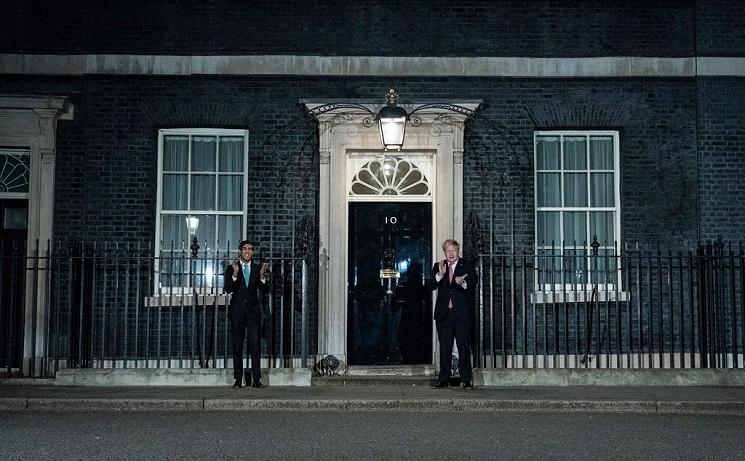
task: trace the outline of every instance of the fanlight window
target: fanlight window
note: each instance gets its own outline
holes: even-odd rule
[[[384,195],[394,196],[399,195],[431,195],[428,179],[415,164],[398,157],[387,157],[385,158],[371,161],[362,166],[352,181],[350,192],[351,196],[368,195],[373,195],[377,196]]]
[[[0,193],[7,193],[28,194],[29,188],[30,156],[28,152],[4,150],[0,150]]]

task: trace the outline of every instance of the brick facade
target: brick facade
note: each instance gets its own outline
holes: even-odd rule
[[[721,236],[725,241],[742,241],[745,237],[745,184],[742,179],[745,175],[745,113],[745,79],[741,78],[715,79],[699,79],[698,86],[698,133],[700,207],[701,213],[701,239],[712,240]]]
[[[694,23],[694,1],[669,0],[652,2],[642,0],[561,2],[544,0],[514,1],[458,1],[437,0],[348,2],[341,0],[305,0],[250,2],[217,0],[172,2],[84,2],[72,9],[69,2],[27,1],[12,2],[6,9],[7,25],[0,30],[0,52],[13,52],[61,54],[224,54],[285,54],[433,56],[655,56],[692,56],[695,46],[692,30]]]
[[[698,240],[696,133],[696,83],[689,79],[603,80],[405,79],[275,78],[89,78],[79,81],[74,90],[79,92],[75,121],[61,122],[58,150],[56,236],[103,240],[154,241],[157,159],[157,129],[171,127],[220,127],[249,129],[249,235],[256,236],[267,250],[270,243],[277,252],[291,249],[293,202],[297,200],[296,219],[317,214],[318,168],[312,144],[304,146],[304,155],[296,155],[303,141],[314,134],[312,122],[297,119],[303,115],[297,100],[312,97],[377,99],[390,84],[409,100],[443,100],[463,98],[484,98],[479,116],[500,124],[518,138],[514,154],[496,134],[474,124],[473,131],[491,137],[496,150],[487,153],[476,146],[474,137],[466,137],[465,176],[465,216],[475,213],[484,225],[492,218],[486,185],[493,184],[500,170],[512,168],[485,156],[518,156],[521,166],[515,174],[515,216],[516,250],[531,249],[533,242],[533,132],[537,129],[616,129],[620,131],[621,153],[622,242],[687,249]],[[510,241],[510,188],[501,190],[494,189],[495,244],[503,249]],[[35,83],[26,79],[14,82],[5,80],[5,87],[21,91],[49,91],[56,85],[44,80]],[[289,122],[297,123],[288,143],[270,145]],[[736,144],[736,131],[726,138]],[[707,226],[716,226],[716,220],[708,220]],[[731,227],[727,233],[742,232]],[[712,181],[724,181],[720,174]],[[287,167],[294,174],[284,175]],[[706,216],[717,216],[712,209]],[[710,178],[702,172],[703,182]],[[702,182],[702,191],[710,187]]]
[[[742,26],[745,22],[745,3],[735,0],[697,0],[695,12],[696,20],[696,51],[699,56],[745,56],[745,30]]]

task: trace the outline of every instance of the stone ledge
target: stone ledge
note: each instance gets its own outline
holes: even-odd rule
[[[261,55],[199,56],[99,54],[57,55],[0,53],[0,74],[49,75],[83,76],[87,75],[247,75],[371,76],[500,77],[555,78],[678,77],[693,77],[697,75],[743,75],[745,68],[745,58],[709,57],[662,57],[628,56],[572,57],[555,58],[547,57],[434,56],[426,57],[394,56]]]
[[[0,411],[8,411],[27,410],[27,398],[0,398]]]
[[[219,386],[226,386],[233,382],[232,369],[204,369],[197,368],[193,369],[64,369],[57,372],[54,384],[72,386]],[[262,380],[266,384],[272,386],[310,386],[312,373],[308,368],[272,368],[262,370]]]
[[[740,416],[745,415],[745,402],[696,401],[659,401],[657,407],[657,413],[664,414],[698,414],[721,415],[727,415]]]
[[[87,399],[63,398],[29,398],[27,409],[33,411],[194,411],[203,409],[204,403],[202,399],[125,399],[107,398],[97,399],[93,398]]]
[[[0,386],[7,386],[5,385],[14,386],[42,385],[53,385],[55,381],[54,378],[0,378]]]
[[[499,387],[547,386],[745,386],[745,369],[474,369],[474,384],[478,386]]]
[[[15,411],[111,411],[117,412],[130,411],[386,411],[486,411],[575,412],[598,413],[733,415],[740,416],[745,415],[745,402],[697,401],[665,401],[605,400],[601,399],[585,400],[559,399],[358,399],[166,399],[90,399],[64,398],[18,398],[14,399],[0,399],[0,410]],[[6,406],[2,405],[7,401],[13,401]]]

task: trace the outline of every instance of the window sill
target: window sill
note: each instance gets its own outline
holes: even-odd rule
[[[534,292],[530,294],[530,303],[535,304],[562,303],[581,303],[590,302],[592,298],[592,290],[584,290],[578,291],[544,291]],[[594,298],[595,302],[627,302],[630,298],[630,293],[625,291],[603,291],[599,290]]]
[[[182,293],[174,293],[172,294],[164,294],[146,297],[144,301],[146,307],[151,307],[155,308],[164,307],[190,307],[194,305],[200,307],[204,306],[227,305],[229,300],[229,295],[225,294],[205,293],[198,293],[196,297],[196,304],[194,299],[194,295],[191,293],[186,294]]]

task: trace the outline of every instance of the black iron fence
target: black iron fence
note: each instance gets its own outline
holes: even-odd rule
[[[476,298],[477,312],[474,351],[475,366],[514,368],[738,368],[743,366],[745,305],[745,253],[742,248],[732,249],[719,243],[700,247],[695,251],[615,254],[612,250],[603,253],[587,249],[555,249],[532,255],[481,254],[478,259],[480,281]]]
[[[480,255],[477,261],[480,281],[476,291],[475,366],[515,368],[734,368],[745,366],[745,251],[710,244],[689,252],[597,252],[565,248],[523,255]],[[2,248],[0,270],[0,367],[6,375],[52,376],[59,368],[232,368],[226,294],[222,292],[224,270],[233,257],[233,251],[207,251],[193,257],[187,248],[167,248],[154,257],[152,248],[147,245],[46,243],[29,250],[23,242]],[[262,367],[312,366],[312,300],[311,268],[305,258],[258,257],[271,265],[271,292],[263,298],[264,317]]]
[[[2,368],[6,375],[52,376],[59,368],[232,368],[232,351],[226,307],[229,299],[223,292],[224,272],[235,256],[234,249],[223,251],[209,250],[193,256],[189,248],[169,246],[154,258],[151,246],[126,244],[48,244],[33,248],[28,257],[25,244],[15,244],[15,250],[3,252],[0,316],[3,320],[2,335]],[[269,263],[271,291],[262,297],[264,313],[262,367],[307,366],[309,358],[309,324],[310,274],[307,259],[256,255],[263,262]]]

